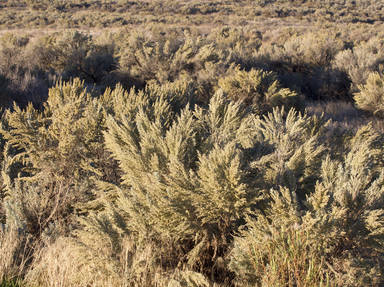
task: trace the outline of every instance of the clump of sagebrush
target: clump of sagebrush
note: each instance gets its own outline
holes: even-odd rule
[[[312,244],[310,230],[304,226],[300,225],[301,220],[299,211],[299,207],[295,193],[286,188],[281,188],[278,190],[271,190],[270,194],[271,200],[271,204],[264,214],[259,214],[258,219],[249,218],[246,226],[235,239],[231,257],[230,267],[236,274],[237,286],[328,286],[329,281],[325,270],[326,266],[323,258],[317,256],[316,248],[312,248]]]
[[[347,73],[349,77],[353,84],[352,89],[353,92],[356,91],[359,85],[365,84],[366,80],[367,80],[370,73],[380,71],[381,67],[384,62],[383,51],[384,53],[384,41],[378,37],[374,37],[365,42],[362,42],[351,49],[347,49],[340,52],[336,55],[333,62],[333,66]]]
[[[257,54],[264,66],[273,71],[278,73],[281,81],[286,86],[299,91],[312,99],[323,99],[328,100],[337,98],[345,100],[349,98],[349,81],[343,73],[333,68],[331,64],[336,54],[344,48],[344,43],[336,33],[327,31],[321,29],[316,32],[301,33],[292,31],[286,33],[271,41],[264,41]]]
[[[136,234],[134,228],[120,230],[125,223],[115,224],[114,214],[123,216],[125,210],[131,207],[133,203],[128,206],[122,203],[121,207],[123,210],[118,212],[106,207],[115,201],[114,208],[120,207],[121,200],[131,188],[125,183],[120,185],[119,180],[106,181],[104,176],[103,182],[97,181],[100,190],[96,201],[92,201],[85,205],[86,210],[95,208],[100,209],[101,203],[106,210],[92,215],[81,221],[86,226],[83,231],[76,231],[76,245],[67,245],[68,238],[60,239],[65,246],[65,250],[73,250],[72,255],[64,254],[69,265],[61,265],[57,267],[57,277],[61,277],[67,275],[65,284],[93,284],[99,284],[104,287],[107,282],[116,286],[133,283],[140,286],[151,285],[160,278],[155,277],[162,275],[162,270],[159,266],[159,253],[165,256],[176,244],[170,245],[164,239],[164,247],[152,242],[156,236],[146,238],[146,233],[139,233],[139,237],[130,234]],[[136,125],[146,119],[148,124],[157,122],[158,128],[167,129],[172,122],[176,125],[176,114],[188,104],[193,89],[189,82],[176,82],[159,86],[155,84],[151,84],[144,90],[137,92],[133,89],[129,92],[124,91],[119,85],[113,90],[108,89],[98,100],[103,107],[105,114],[110,115],[108,125],[114,130],[121,126],[118,130],[126,140],[123,125],[128,125],[132,126],[133,137],[136,141],[139,137],[137,128],[142,126]],[[42,284],[52,281],[56,276],[50,276],[51,269],[47,270],[44,266],[52,266],[52,254],[55,254],[56,243],[46,248],[47,256],[42,252],[28,276],[29,280]],[[171,276],[166,274],[166,280],[199,280],[203,282],[204,277],[191,271],[181,274],[181,270]],[[78,270],[82,270],[91,276],[83,277],[75,275],[69,276],[66,272],[74,263]],[[173,131],[179,133],[194,133],[193,129],[189,131],[188,126],[183,126]],[[128,165],[132,176],[135,169],[144,168],[147,163],[143,162],[140,166]],[[117,157],[121,163],[121,169],[120,173],[126,171],[126,161]],[[147,148],[150,154],[151,144],[146,144],[144,139],[142,153]],[[179,137],[173,138],[173,134],[169,134],[167,139],[173,139],[175,145],[177,145]],[[143,176],[143,184],[151,184],[145,181],[146,174],[134,173],[139,177]],[[152,220],[157,216],[153,210],[153,215],[148,212],[148,218]],[[192,146],[186,151],[182,152],[189,156],[193,150]],[[140,130],[142,137],[148,136],[145,130]],[[138,160],[141,155],[137,154],[131,160]],[[116,148],[122,142],[117,138]],[[137,217],[139,223],[145,218]],[[148,222],[145,226],[152,229]],[[178,150],[185,148],[185,143]],[[166,256],[172,257],[173,253]],[[139,119],[141,115],[145,119]],[[172,172],[177,173],[176,168]],[[180,252],[178,247],[176,253]],[[132,218],[136,218],[133,213]],[[113,241],[113,245],[108,244]]]
[[[236,229],[243,216],[257,203],[258,193],[256,188],[248,188],[254,183],[248,176],[250,171],[245,156],[245,149],[252,146],[252,130],[253,116],[241,110],[240,104],[228,102],[220,93],[213,97],[207,110],[197,107],[193,111],[188,106],[176,115],[168,100],[162,96],[149,104],[140,107],[133,121],[123,118],[119,124],[112,118],[108,119],[109,130],[105,134],[106,145],[120,165],[123,173],[116,209],[120,217],[130,219],[124,222],[127,234],[132,233],[142,238],[152,239],[159,250],[173,247],[175,255],[171,257],[166,253],[158,254],[174,268],[180,263],[207,274],[213,271],[206,268],[215,264],[216,260],[222,260],[232,230]]]
[[[281,60],[289,62],[296,69],[304,71],[314,67],[322,67],[324,68],[330,65],[335,56],[344,46],[343,41],[333,32],[321,30],[318,32],[311,32],[300,35],[293,35],[289,40],[284,43]]]
[[[120,284],[150,286],[158,282],[172,282],[229,283],[233,276],[226,265],[233,235],[256,210],[263,210],[269,189],[276,179],[280,184],[306,191],[309,187],[306,182],[312,177],[311,173],[322,154],[324,148],[316,143],[320,130],[316,119],[291,111],[287,114],[281,109],[276,109],[273,115],[262,119],[243,107],[241,103],[230,101],[220,91],[213,96],[208,107],[190,106],[181,95],[185,95],[183,83],[174,83],[161,88],[155,85],[139,92],[125,92],[120,88],[106,92],[102,99],[110,112],[107,122],[108,130],[104,133],[105,144],[119,164],[121,171],[121,183],[99,183],[98,187],[102,192],[98,202],[103,202],[104,208],[91,213],[81,221],[83,228],[76,231],[76,241],[79,246],[77,258],[83,258],[80,268],[94,275],[89,277],[88,284],[98,284],[111,278]],[[284,153],[284,157],[278,163],[287,161],[288,165],[272,165],[278,155]],[[42,268],[35,274],[45,274],[46,270]],[[264,161],[266,172],[260,167]],[[43,258],[39,267],[46,265]]]
[[[29,238],[29,241],[22,240],[12,256],[19,256],[15,253],[20,249],[30,256],[29,263],[35,252],[48,240],[73,228],[75,214],[81,210],[82,204],[93,198],[92,189],[96,180],[102,176],[106,179],[105,174],[101,175],[101,169],[105,172],[109,163],[108,158],[102,144],[103,115],[101,106],[96,99],[92,98],[85,88],[83,83],[79,79],[66,83],[59,83],[50,90],[48,99],[42,111],[36,109],[30,104],[24,110],[15,105],[13,110],[7,110],[2,118],[1,133],[5,141],[2,169],[3,196],[2,203],[5,207],[5,219],[4,226],[7,233],[16,230],[20,239]]]
[[[230,268],[236,273],[239,286],[250,283],[262,286],[280,285],[293,286],[373,286],[381,283],[383,274],[382,261],[384,236],[383,231],[383,219],[384,211],[382,204],[384,197],[384,170],[378,159],[380,152],[376,147],[378,137],[369,126],[361,128],[350,143],[342,161],[332,160],[328,157],[324,160],[320,170],[320,177],[313,190],[305,200],[299,200],[294,189],[282,188],[270,191],[271,206],[255,218],[248,218],[248,223],[235,239],[231,257]]]
[[[168,93],[148,87],[147,91],[124,93],[128,97],[122,102],[115,101],[115,105],[126,105],[125,109],[117,115],[108,117],[107,123],[108,129],[104,134],[105,144],[119,164],[121,171],[121,183],[99,183],[99,188],[104,191],[104,209],[92,213],[80,222],[85,226],[75,234],[80,248],[79,257],[88,258],[80,267],[105,276],[97,282],[106,282],[107,278],[117,278],[121,284],[150,286],[161,280],[165,282],[192,282],[225,281],[229,280],[224,263],[224,257],[228,249],[232,234],[260,200],[260,192],[251,176],[252,170],[249,165],[249,149],[253,144],[254,115],[242,110],[241,104],[229,101],[220,93],[215,95],[206,109],[196,106],[192,109],[187,103],[180,111],[173,103],[178,93]],[[90,277],[88,283],[95,284],[96,275]],[[120,90],[107,92],[106,98]]]
[[[0,80],[1,96],[0,105],[7,108],[11,107],[14,100],[16,102],[25,104],[30,101],[36,102],[45,98],[45,95],[39,93],[44,93],[46,85],[42,80],[37,72],[32,60],[27,53],[30,42],[30,36],[16,34],[6,33],[0,37]]]
[[[92,98],[81,80],[76,79],[71,82],[65,83],[59,83],[49,91],[49,96],[42,111],[36,109],[30,104],[24,110],[15,105],[13,111],[6,110],[2,124],[1,132],[7,143],[4,158],[9,158],[7,168],[14,171],[8,174],[12,179],[19,175],[23,178],[34,178],[50,176],[60,179],[80,179],[87,175],[95,174],[98,166],[103,163],[102,133],[104,117],[101,106],[96,99]]]
[[[24,110],[16,109],[5,114],[2,132],[7,141],[3,163],[3,179],[6,189],[6,226],[17,226],[22,234],[42,243],[26,249],[34,250],[27,269],[23,271],[27,283],[42,286],[155,286],[225,286],[229,284],[273,286],[347,285],[376,285],[382,277],[383,234],[382,209],[384,178],[379,138],[369,126],[361,129],[340,148],[324,143],[323,139],[332,131],[324,119],[276,107],[270,113],[262,115],[244,107],[242,102],[231,100],[220,90],[211,97],[208,106],[194,104],[196,86],[190,81],[181,80],[161,85],[152,82],[143,90],[125,91],[120,85],[98,97],[91,97],[80,80],[68,83],[61,83],[51,90],[49,99],[43,111],[36,110],[31,106]],[[335,149],[344,152],[336,158],[331,156]]]
[[[378,73],[371,73],[368,77],[366,84],[358,86],[359,92],[355,94],[354,99],[358,108],[370,112],[379,117],[384,117],[384,77]]]
[[[10,33],[6,33],[0,37],[0,56],[1,60],[0,69],[0,73],[8,77],[12,77],[12,74],[17,74],[22,72],[23,66],[23,52],[29,41],[29,37],[26,36],[16,35]]]
[[[262,43],[262,35],[260,31],[247,27],[231,27],[225,26],[213,30],[208,36],[209,41],[213,44],[217,51],[219,51],[218,55],[222,57],[224,63],[238,65],[245,69],[249,69],[253,67],[257,64],[257,59],[256,54]]]
[[[256,113],[263,113],[272,110],[272,107],[284,105],[287,107],[292,106],[298,106],[300,98],[298,94],[286,88],[282,88],[275,73],[261,70],[255,70],[253,69],[248,72],[237,68],[232,73],[225,77],[219,79],[218,85],[231,99],[244,101],[248,106],[249,104]]]
[[[119,53],[119,72],[129,74],[131,78],[135,79],[140,83],[144,84],[151,80],[161,83],[172,81],[187,77],[194,79],[205,93],[211,93],[218,80],[231,66],[239,65],[243,68],[249,68],[255,65],[255,52],[261,44],[261,37],[259,32],[247,29],[225,27],[215,30],[204,38],[192,30],[163,29],[159,32],[154,29],[147,29],[140,33],[132,33],[129,37],[119,41],[121,47]],[[210,98],[204,100],[208,102]]]
[[[127,70],[132,77],[145,83],[150,80],[155,80],[160,83],[176,80],[184,73],[189,73],[193,71],[194,67],[194,59],[201,45],[201,39],[192,37],[188,32],[182,33],[175,31],[169,30],[162,33],[154,31],[146,31],[146,33],[132,33],[122,45],[123,49],[121,49],[120,54],[119,68],[124,71]]]
[[[258,170],[258,175],[261,179],[259,184],[266,190],[283,186],[295,190],[300,198],[303,198],[312,191],[318,176],[317,170],[329,147],[322,143],[322,139],[329,123],[320,117],[312,116],[300,113],[292,109],[286,114],[284,108],[276,108],[271,112],[256,120],[255,124],[259,146],[259,156],[250,164]]]
[[[93,83],[100,83],[107,79],[108,75],[117,67],[117,63],[114,57],[114,42],[110,39],[104,41],[101,36],[94,38],[90,35],[76,31],[72,32],[67,32],[59,34],[55,33],[35,40],[29,47],[29,56],[32,62],[43,71],[59,75],[66,79],[74,77],[79,77]]]
[[[21,221],[17,219],[17,216],[12,218],[8,218],[8,222],[12,222],[6,225],[0,222],[0,251],[2,255],[0,259],[0,286],[4,286],[1,284],[10,284],[20,278],[25,274],[27,262],[31,259],[30,258],[32,251],[25,247],[29,245],[31,238],[20,232],[21,225]],[[13,211],[11,206],[6,206],[8,217],[13,216],[9,213]]]

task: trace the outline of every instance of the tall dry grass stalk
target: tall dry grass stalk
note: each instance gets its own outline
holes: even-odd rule
[[[23,235],[15,228],[7,228],[1,224],[0,229],[0,283],[3,281],[17,278],[22,276],[24,272],[31,255],[31,251],[28,247],[30,242],[31,242],[30,238]]]

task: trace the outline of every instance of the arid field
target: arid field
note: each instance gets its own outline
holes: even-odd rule
[[[384,286],[384,0],[83,0],[0,0],[0,287],[281,287]]]

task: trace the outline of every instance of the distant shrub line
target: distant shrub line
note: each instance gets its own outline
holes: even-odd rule
[[[279,103],[289,100],[291,105],[298,107],[300,102],[317,100],[328,101],[340,100],[352,102],[355,94],[362,90],[371,73],[381,73],[384,61],[380,37],[374,37],[348,48],[347,42],[331,32],[323,32],[297,34],[273,41],[264,41],[261,32],[247,28],[231,28],[225,27],[214,30],[205,38],[194,30],[167,29],[163,31],[149,30],[143,33],[136,31],[129,33],[102,34],[97,37],[74,31],[40,37],[20,36],[5,33],[0,40],[0,85],[2,89],[2,106],[11,108],[13,100],[23,107],[30,101],[39,106],[46,100],[48,88],[58,79],[68,80],[78,76],[97,91],[102,91],[107,87],[121,83],[127,90],[132,87],[143,88],[152,81],[160,84],[182,80],[190,81],[197,95],[196,99],[203,103],[208,103],[210,95],[221,87],[230,97],[244,100],[248,103],[270,97],[269,101]],[[257,84],[256,73],[261,73],[261,81],[277,81],[274,89],[287,88],[291,91],[281,89],[279,96],[273,91],[263,90],[263,83]],[[380,106],[381,100],[380,95],[373,97],[371,89],[368,95],[364,96]],[[357,107],[367,110],[380,117],[379,113],[363,106],[355,96]]]

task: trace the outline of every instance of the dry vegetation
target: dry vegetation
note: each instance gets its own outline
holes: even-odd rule
[[[0,286],[84,286],[166,286],[170,287],[197,286],[218,287],[245,286],[384,286],[384,75],[384,2],[371,0],[269,0],[213,1],[43,0],[2,0],[0,4],[0,169]]]

